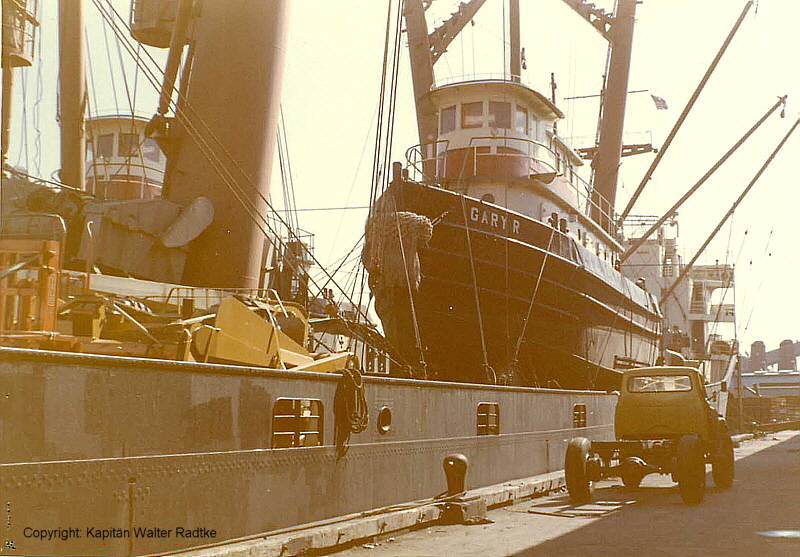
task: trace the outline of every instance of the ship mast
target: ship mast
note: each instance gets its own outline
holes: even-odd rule
[[[596,207],[601,206],[603,198],[608,204],[607,213],[613,217],[618,175],[623,143],[623,131],[631,57],[635,11],[638,0],[619,0],[614,20],[607,37],[611,44],[611,55],[603,98],[601,123],[596,157],[593,162],[595,172],[593,186],[593,195]]]
[[[627,94],[636,6],[642,0],[618,0],[616,12],[613,16],[583,0],[562,0],[596,29],[610,44],[611,54],[602,96],[601,115],[597,152],[592,163],[594,171],[592,198],[592,218],[611,233],[619,167],[622,154],[624,120]]]
[[[59,82],[60,96],[59,103],[61,150],[61,159],[60,180],[67,185],[83,190],[85,186],[85,155],[86,143],[84,124],[86,94],[85,79],[84,0],[59,0]]]
[[[171,33],[144,33],[148,28],[137,29],[137,38],[155,46],[172,46],[169,66],[157,116],[151,123],[149,132],[166,147],[168,159],[165,198],[186,207],[203,197],[213,205],[213,221],[189,246],[182,282],[189,285],[224,288],[257,289],[261,273],[270,181],[279,115],[288,27],[288,0],[231,0],[198,4],[189,0],[180,2],[179,16]],[[191,45],[184,59],[177,103],[171,104],[178,62],[185,44]],[[175,117],[165,117],[166,109],[173,104]],[[148,14],[142,9],[142,23]]]
[[[437,142],[437,114],[425,95],[435,86],[434,65],[458,34],[474,16],[486,0],[471,0],[461,3],[457,11],[439,27],[429,34],[424,12],[433,0],[405,0],[404,13],[408,38],[411,69],[420,145],[431,147]]]

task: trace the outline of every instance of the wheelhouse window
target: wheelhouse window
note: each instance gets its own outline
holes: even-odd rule
[[[511,107],[510,103],[506,102],[489,101],[488,106],[489,111],[488,116],[488,122],[490,127],[501,128],[507,129],[511,128]]]
[[[91,161],[94,157],[93,148],[94,147],[93,142],[91,139],[87,139],[86,144],[86,161],[87,163]]]
[[[477,411],[477,435],[499,435],[499,423],[500,419],[499,412],[499,403],[479,403]]]
[[[280,398],[274,403],[272,421],[272,448],[285,448],[315,446],[321,446],[323,442],[323,423],[324,417],[322,401],[317,399],[289,398]]]
[[[99,136],[97,143],[97,157],[114,157],[114,134],[105,134]]]
[[[446,107],[447,108],[442,109],[440,117],[440,133],[444,134],[449,133],[455,131],[456,127],[456,106]]]
[[[139,135],[135,133],[121,133],[119,137],[118,156],[123,157],[129,157],[137,155],[139,151]]]
[[[668,375],[653,375],[651,376],[645,376],[631,377],[628,381],[628,391],[633,392],[683,392],[692,390],[690,375],[680,375],[676,376]]]
[[[461,105],[461,127],[464,129],[479,128],[483,125],[483,102],[474,102],[472,103],[465,103]]]
[[[516,131],[528,135],[529,131],[528,114],[527,109],[517,106],[515,110],[514,129]]]

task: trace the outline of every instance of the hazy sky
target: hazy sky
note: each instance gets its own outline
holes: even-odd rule
[[[283,103],[298,208],[364,206],[368,200],[386,15],[386,1],[370,0],[292,0]],[[685,259],[690,258],[800,114],[800,3],[795,0],[761,0],[755,4],[633,213],[661,215],[782,95],[789,94],[785,120],[773,115],[679,212],[680,240]],[[797,131],[699,262],[734,262],[737,272],[738,335],[747,351],[751,342],[760,338],[772,349],[784,338],[800,339],[800,260],[797,247],[800,236],[800,135]],[[644,89],[667,100],[669,110],[657,112],[648,93],[629,96],[626,132],[651,133],[653,144],[659,147],[746,3],[740,0],[646,0],[637,8],[630,90]],[[564,97],[599,93],[606,55],[606,41],[559,0],[521,0],[522,38],[528,65],[522,80],[548,94],[551,71],[558,82],[558,104],[569,116],[559,126],[560,134],[576,138],[575,147],[587,144],[579,138],[594,135],[598,107],[596,99],[565,101]],[[54,111],[56,34],[54,2],[43,2],[40,66],[27,70],[24,103],[20,78],[15,99],[15,127],[9,161],[49,176],[58,165],[58,137]],[[503,0],[490,0],[435,67],[437,80],[476,74],[500,74],[503,70]],[[94,93],[100,111],[129,110],[119,70],[112,79],[109,67],[119,65],[113,34],[104,35],[92,1],[86,2]],[[366,210],[300,212],[300,226],[316,234],[317,258],[329,263],[347,252],[362,234]],[[393,158],[402,161],[405,149],[417,142],[407,55],[404,50],[401,66]],[[620,211],[637,186],[653,155],[624,158],[617,207]],[[147,116],[155,112],[156,94],[138,74],[137,112]],[[431,28],[457,8],[457,0],[436,0],[428,14]],[[38,133],[28,124],[27,156],[21,137],[23,107],[29,123],[38,109]],[[127,2],[114,0],[114,6],[127,15]],[[127,61],[129,87],[137,75]],[[732,337],[732,328],[720,331]],[[724,301],[733,302],[731,291]]]

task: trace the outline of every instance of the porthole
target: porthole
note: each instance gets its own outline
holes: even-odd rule
[[[480,198],[482,202],[491,203],[495,203],[495,199],[494,195],[490,193],[486,193]]]
[[[380,409],[378,414],[377,421],[377,425],[378,433],[382,435],[386,434],[391,430],[392,424],[392,413],[390,407],[385,406]]]

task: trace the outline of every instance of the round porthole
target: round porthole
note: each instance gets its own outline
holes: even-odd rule
[[[384,435],[390,431],[392,422],[392,413],[389,407],[384,406],[380,410],[378,414],[377,421],[377,427],[379,434]]]
[[[495,199],[494,195],[490,193],[486,193],[481,197],[481,201],[488,203],[494,203]]]

